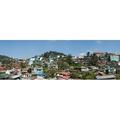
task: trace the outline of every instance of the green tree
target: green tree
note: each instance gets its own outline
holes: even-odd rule
[[[27,67],[26,63],[21,62],[20,65],[21,69],[26,68]]]
[[[70,54],[67,56],[66,57],[65,63],[66,61],[70,66],[73,62],[72,57]]]
[[[95,79],[96,77],[95,73],[93,72],[83,72],[82,75],[82,79],[84,80],[91,79]]]
[[[120,74],[117,74],[116,77],[117,80],[120,80]]]
[[[45,68],[44,71],[46,75],[45,78],[55,78],[57,73],[57,70],[55,69],[49,69]]]
[[[87,57],[90,57],[90,52],[87,52]]]
[[[94,54],[93,54],[90,61],[90,64],[94,66],[97,66],[98,60],[99,62],[99,57],[98,57]]]
[[[71,78],[74,79],[81,79],[82,78],[82,74],[81,76],[80,72],[78,72],[74,71],[76,72],[71,72]]]
[[[28,73],[32,73],[32,69],[30,67],[27,71]]]
[[[65,70],[70,68],[69,64],[68,63],[61,60],[61,61],[58,62],[58,70]]]

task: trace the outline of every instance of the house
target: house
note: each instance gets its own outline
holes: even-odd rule
[[[95,66],[89,66],[89,69],[94,70],[92,71],[96,71],[100,69],[99,68]]]
[[[14,68],[10,70],[6,70],[6,74],[12,75],[16,75],[21,73],[21,70],[20,69],[16,69]]]
[[[88,72],[89,70],[89,68],[82,66],[81,69],[82,72]]]
[[[100,72],[100,71],[96,73],[96,79],[99,80],[106,80],[115,79],[116,77],[116,76],[111,74],[107,75],[103,72]]]
[[[35,57],[31,57],[33,58],[30,58],[28,64],[31,65],[32,65],[35,60]]]
[[[50,63],[54,62],[54,61],[51,57],[49,60]]]
[[[24,70],[23,68],[21,72],[22,74],[22,78],[27,79],[31,76],[30,73],[31,73],[31,69],[29,68],[24,68]]]
[[[10,70],[6,70],[5,74],[9,75],[9,78],[13,80],[17,79],[21,79],[21,70],[20,69],[16,69],[14,68]]]
[[[98,60],[97,64],[100,66],[105,66],[107,62],[106,60]]]
[[[5,72],[6,70],[6,68],[1,66],[0,67],[0,72]]]
[[[105,75],[101,76],[96,76],[96,79],[99,80],[112,80],[116,78],[116,76],[114,75]]]
[[[17,74],[19,75],[12,75],[10,78],[10,79],[15,80],[20,80],[21,78],[21,74]]]
[[[53,68],[58,69],[58,65],[54,62],[53,63],[49,63],[48,66],[48,68]]]
[[[105,68],[105,72],[108,74],[109,73],[114,73],[112,74],[116,73],[116,68],[114,67],[108,66]]]
[[[44,57],[39,57],[40,62],[43,58]]]
[[[36,74],[32,74],[31,76],[31,80],[36,80],[37,79],[37,75]]]
[[[104,76],[106,74],[103,72],[98,71],[96,74],[98,76]]]
[[[110,61],[117,62],[119,62],[119,55],[114,54],[110,54],[109,58],[110,56]]]
[[[42,68],[34,68],[32,72],[32,75],[38,77],[36,78],[41,79],[45,77],[45,74]]]
[[[5,78],[5,80],[9,79],[9,75],[4,72],[0,72],[0,80],[4,80]]]
[[[66,72],[64,71],[57,74],[57,79],[60,80],[66,80],[70,79],[70,72]]]
[[[105,53],[103,52],[95,52],[92,54],[94,54],[98,57],[104,57],[105,55]]]

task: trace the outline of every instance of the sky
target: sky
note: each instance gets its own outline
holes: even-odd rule
[[[36,55],[39,55],[45,52],[50,51],[55,51],[62,52],[66,54],[69,54],[77,56],[81,54],[79,53],[87,53],[88,51],[91,52],[111,52],[120,53],[120,41],[108,40],[105,41],[101,40],[67,40],[50,40],[52,41],[45,40],[41,41],[43,40],[38,41],[36,40],[0,40],[0,55],[5,55],[16,58],[28,58],[32,57]]]

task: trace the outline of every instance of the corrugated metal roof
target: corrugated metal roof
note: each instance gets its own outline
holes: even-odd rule
[[[115,79],[116,78],[115,75],[106,75],[102,76],[96,76],[96,79]]]

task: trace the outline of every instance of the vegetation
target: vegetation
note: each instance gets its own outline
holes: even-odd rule
[[[82,76],[80,72],[79,72],[73,71],[75,72],[71,72],[71,78],[74,79],[82,79]]]
[[[86,66],[80,63],[75,63],[73,60],[71,55],[69,54],[70,55],[65,55],[65,54],[53,51],[49,51],[51,52],[47,52],[41,55],[42,59],[43,57],[44,65],[42,61],[37,60],[37,56],[36,55],[36,59],[33,64],[33,67],[38,66],[43,66],[43,69],[46,75],[45,78],[55,78],[58,72],[64,70],[62,71],[66,70],[65,71],[67,70],[68,72],[70,69],[71,74],[71,78],[74,79],[95,79],[96,76],[95,76],[94,72],[90,71],[92,72],[82,72],[79,70],[81,66]],[[93,65],[97,65],[97,63],[99,59],[96,55],[93,55],[91,58],[90,64]],[[55,66],[56,64],[57,68],[51,67],[53,63]],[[52,61],[54,62],[50,62],[50,59],[54,60]],[[89,55],[91,53],[88,53],[88,57]],[[74,70],[75,69],[77,70]]]
[[[88,71],[90,72],[84,72],[83,71],[82,76],[83,81],[85,78],[85,80],[90,79],[95,79],[96,77],[94,72],[92,72]]]
[[[27,64],[22,62],[21,61],[20,66],[21,69],[26,68]]]
[[[57,73],[57,70],[55,69],[50,69],[46,68],[45,70],[44,68],[45,76],[46,74],[45,78],[55,78]]]
[[[117,80],[120,80],[120,74],[117,74],[116,77]]]
[[[99,60],[99,56],[98,58],[95,54],[93,54],[90,61],[90,64],[94,66],[98,66],[98,64],[97,64]]]
[[[0,62],[3,64],[9,64],[10,62],[14,60],[14,59],[7,56],[1,55],[0,56]]]
[[[59,61],[58,64],[58,70],[65,70],[70,68],[69,64],[67,62],[63,61]]]
[[[0,56],[0,63],[1,63],[3,67],[4,65],[7,69],[11,69],[12,65],[12,63],[16,60],[12,58],[7,56],[1,55]]]
[[[27,72],[30,74],[32,74],[32,70],[34,67],[38,67],[43,68],[43,70],[45,74],[45,78],[49,79],[52,78],[56,78],[56,76],[59,72],[63,72],[65,71],[70,72],[70,77],[73,79],[84,79],[82,80],[96,79],[96,77],[95,70],[91,67],[97,67],[101,70],[98,71],[101,71],[109,75],[109,71],[104,68],[106,68],[108,68],[103,64],[105,63],[101,64],[104,60],[104,62],[109,61],[109,57],[108,53],[106,53],[104,58],[103,56],[98,57],[96,54],[92,54],[92,55],[88,52],[86,56],[83,58],[79,58],[73,59],[71,55],[66,55],[62,53],[53,51],[50,51],[38,56],[33,57],[32,61],[33,63],[30,67],[29,65],[29,69],[27,69]],[[2,66],[8,69],[11,69],[13,65],[14,66],[20,66],[18,67],[24,70],[24,68],[28,68],[28,65],[29,59],[25,62],[21,60],[21,61],[5,56],[0,55],[0,62]],[[113,66],[113,67],[117,65],[117,62],[112,62],[110,61],[108,66]],[[116,70],[118,71],[115,74],[117,79],[120,79],[120,70]],[[31,77],[35,78],[36,76],[34,75]],[[102,65],[104,66],[102,66],[98,65],[98,63]],[[66,76],[68,75],[63,75]],[[104,69],[104,71],[102,70]],[[89,71],[90,70],[92,71]],[[83,71],[85,72],[82,72]]]
[[[52,58],[56,58],[59,54],[60,58],[62,56],[67,56],[65,54],[58,52],[54,51],[51,51],[47,52],[41,55],[41,57],[46,58],[46,59],[51,57]]]

